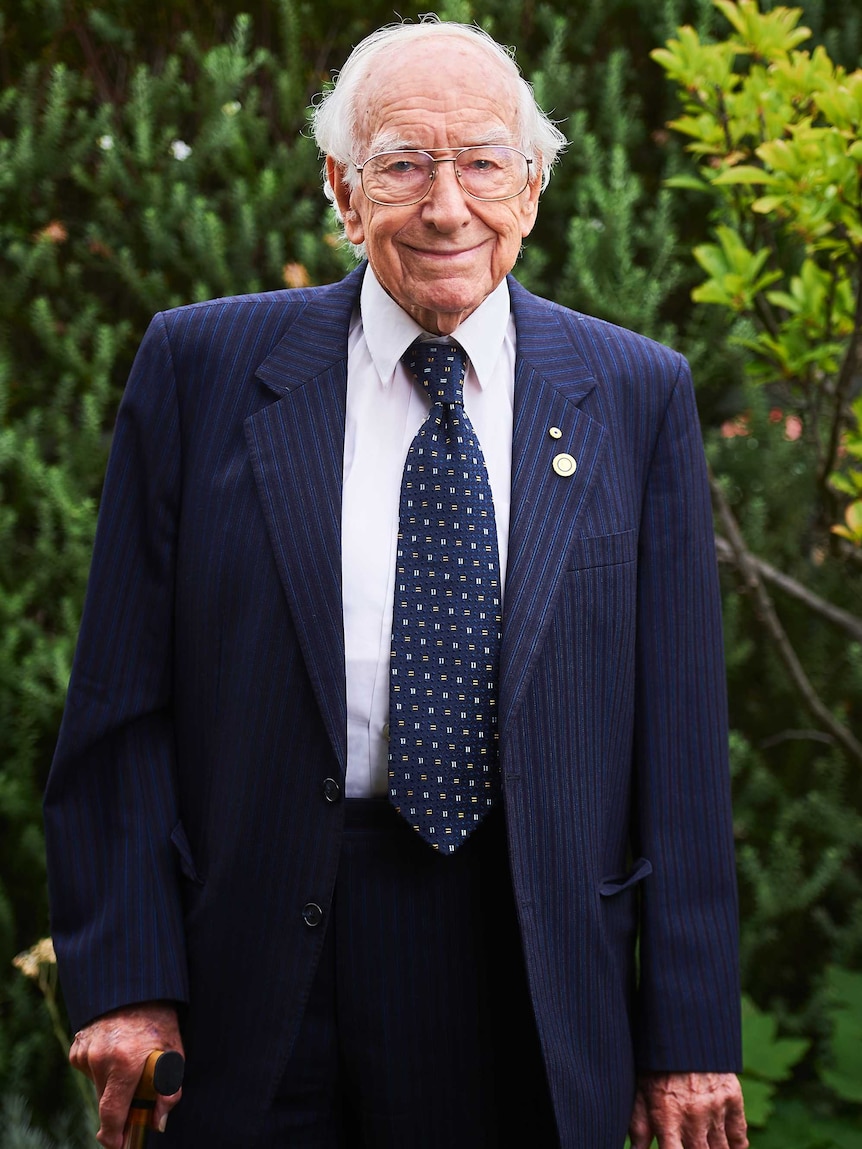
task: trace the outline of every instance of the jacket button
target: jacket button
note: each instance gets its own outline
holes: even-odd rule
[[[323,919],[323,912],[320,906],[314,902],[309,902],[303,907],[302,916],[306,925],[313,928],[319,925]]]
[[[330,803],[336,803],[340,800],[341,794],[341,788],[338,782],[331,777],[327,777],[323,784],[323,791],[326,801]]]

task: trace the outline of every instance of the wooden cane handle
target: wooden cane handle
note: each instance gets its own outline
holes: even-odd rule
[[[175,1051],[154,1050],[148,1055],[139,1084],[136,1089],[134,1101],[154,1102],[157,1096],[171,1096],[179,1090],[182,1084],[184,1072],[184,1060],[181,1054]]]
[[[178,1052],[154,1050],[148,1056],[130,1108],[123,1149],[142,1149],[147,1143],[150,1118],[157,1096],[171,1096],[181,1088],[184,1071],[184,1059]]]

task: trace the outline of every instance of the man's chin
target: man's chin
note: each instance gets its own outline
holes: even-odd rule
[[[458,313],[441,313],[434,316],[432,322],[430,317],[426,322],[422,322],[422,326],[428,331],[443,336],[452,335],[472,311],[467,311]]]
[[[424,329],[435,334],[446,335],[452,334],[455,330],[469,315],[473,313],[483,300],[482,299],[456,304],[448,301],[444,303],[429,302],[423,306],[419,305],[409,306],[401,305]]]
[[[421,291],[400,296],[390,292],[397,303],[427,330],[439,334],[451,334],[459,324],[477,309],[490,292],[477,290],[476,283],[466,284],[456,278],[436,278],[423,282]]]

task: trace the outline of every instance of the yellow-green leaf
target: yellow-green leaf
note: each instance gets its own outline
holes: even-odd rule
[[[779,182],[776,176],[767,172],[762,168],[751,165],[741,165],[723,169],[711,182],[715,185],[722,186],[736,184],[775,184]]]
[[[709,192],[710,188],[709,184],[693,176],[679,175],[681,176],[670,177],[664,181],[664,187],[691,190],[701,192]]]
[[[786,203],[786,196],[780,196],[774,195],[760,197],[752,202],[751,209],[759,214],[769,214],[776,211]]]

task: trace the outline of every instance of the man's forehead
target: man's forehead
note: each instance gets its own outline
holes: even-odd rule
[[[515,124],[517,102],[513,75],[499,56],[479,42],[472,42],[462,36],[441,34],[390,46],[372,61],[359,87],[359,136],[378,151],[421,146],[422,130],[428,121],[440,116],[449,117],[458,130],[458,138],[450,141],[453,146],[468,146],[475,143],[510,143]]]
[[[387,128],[384,122],[378,131],[374,132],[368,142],[374,152],[412,150],[428,151],[433,155],[439,152],[447,152],[463,148],[485,145],[513,145],[513,129],[497,124],[484,127],[478,126],[470,128],[465,136],[452,140],[448,146],[440,148],[426,147],[414,137],[396,129]]]

